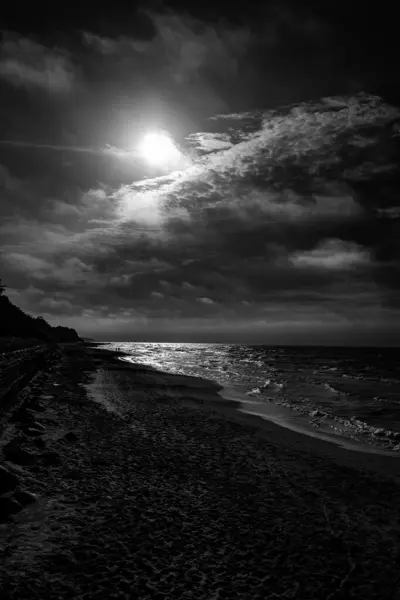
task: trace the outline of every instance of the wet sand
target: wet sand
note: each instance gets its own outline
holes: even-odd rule
[[[33,383],[26,401],[44,429],[40,437],[55,459],[50,465],[28,434],[22,446],[34,456],[33,464],[22,466],[3,459],[1,463],[18,475],[22,486],[36,494],[38,499],[0,526],[1,571],[0,581],[3,597],[18,600],[38,597],[67,598],[197,599],[201,600],[290,598],[335,600],[347,598],[400,599],[399,557],[400,533],[398,510],[400,496],[398,459],[352,452],[237,410],[238,403],[219,396],[220,386],[199,379],[174,376],[115,360],[116,354],[71,346],[60,353],[59,363]],[[21,425],[14,419],[1,446],[20,433]]]
[[[313,421],[308,414],[302,414],[284,405],[277,404],[272,401],[256,401],[256,399],[250,399],[234,390],[225,388],[218,393],[228,400],[233,400],[237,402],[237,410],[274,423],[280,426],[305,435],[334,444],[346,450],[368,454],[376,454],[388,457],[392,457],[400,459],[400,452],[388,450],[379,444],[379,439],[375,440],[376,444],[354,440],[345,436],[338,426],[338,423],[332,419],[324,419],[323,424]]]

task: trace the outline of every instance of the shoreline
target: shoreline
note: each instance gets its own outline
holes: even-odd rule
[[[147,386],[152,385],[156,388],[160,385],[159,380],[167,387],[168,395],[164,388],[160,395],[167,395],[171,399],[176,396],[180,383],[183,391],[179,395],[181,403],[186,408],[199,408],[203,410],[218,414],[229,420],[250,428],[260,437],[281,444],[290,449],[297,449],[331,461],[340,466],[350,467],[362,471],[391,478],[400,483],[400,454],[384,451],[354,448],[344,440],[342,445],[334,439],[324,439],[317,435],[310,429],[290,427],[287,420],[273,420],[272,415],[263,417],[240,409],[241,402],[239,398],[234,398],[227,392],[223,386],[209,379],[170,373],[158,370],[150,366],[126,360],[131,355],[119,350],[110,350],[96,347],[96,352],[105,353],[113,365],[125,365],[114,368],[140,373]],[[197,391],[188,398],[188,387],[183,384],[195,381],[198,385]],[[199,387],[205,391],[203,397],[198,391]],[[275,405],[278,410],[284,407]]]
[[[287,406],[276,403],[272,401],[266,401],[258,402],[241,398],[235,391],[231,392],[228,387],[220,391],[220,395],[228,399],[234,399],[240,406],[237,410],[272,422],[282,427],[298,432],[298,433],[331,443],[346,450],[368,454],[376,454],[389,457],[400,458],[400,452],[395,451],[364,442],[354,440],[345,436],[340,433],[335,434],[329,429],[318,424],[318,429],[314,426],[309,414],[296,411]],[[329,420],[333,425],[336,424],[333,420]]]
[[[246,386],[224,382],[220,382],[200,373],[195,376],[206,381],[212,381],[221,387],[219,395],[229,400],[233,400],[237,403],[239,411],[251,414],[260,419],[270,420],[281,426],[303,434],[335,444],[345,449],[368,454],[378,454],[385,456],[400,457],[400,433],[392,430],[369,424],[354,417],[339,417],[318,408],[309,409],[301,403],[290,404],[283,398],[264,398],[249,391]],[[139,364],[144,368],[151,368],[144,363],[135,363],[133,355],[116,348],[115,351],[121,352],[120,360],[132,365]],[[163,372],[161,367],[154,367]],[[100,348],[106,350],[115,350],[107,348]],[[173,374],[173,372],[164,371],[166,373]]]
[[[272,403],[270,407],[263,404],[258,405],[264,408],[265,412],[261,414],[255,414],[246,410],[246,406],[254,403],[246,397],[244,402],[237,394],[211,380],[192,377],[209,385],[216,390],[216,395],[198,400],[198,404],[204,407],[204,401],[208,405],[210,410],[215,410],[224,414],[224,417],[254,428],[263,435],[273,435],[275,439],[281,438],[286,444],[295,446],[330,458],[339,464],[351,465],[357,468],[383,474],[400,480],[400,453],[382,449],[370,445],[353,442],[341,436],[327,435],[320,434],[311,424],[307,424],[307,417],[303,417],[303,424],[301,420],[302,416],[297,413],[291,416],[291,409]],[[172,380],[189,376],[178,375],[156,370],[152,367],[125,359],[133,357],[121,351],[96,348],[102,352],[108,352],[121,363],[127,364],[129,368],[143,372],[156,373]],[[192,406],[196,403],[196,399],[191,397]]]

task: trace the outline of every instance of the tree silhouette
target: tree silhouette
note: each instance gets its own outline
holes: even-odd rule
[[[59,341],[72,342],[81,340],[75,330],[71,328],[59,326],[51,326],[42,316],[34,317],[26,313],[20,308],[12,303],[5,293],[6,286],[3,285],[0,278],[0,342],[4,342],[5,338],[27,338],[39,340],[49,343],[53,343]]]

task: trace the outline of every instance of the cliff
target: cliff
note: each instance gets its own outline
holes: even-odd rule
[[[66,342],[77,342],[82,341],[75,330],[71,328],[60,326],[53,327],[42,317],[34,317],[26,313],[21,309],[12,303],[6,295],[0,294],[0,338],[10,338],[33,339],[49,343]]]

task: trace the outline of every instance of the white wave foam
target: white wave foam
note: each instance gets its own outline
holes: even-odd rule
[[[346,392],[341,391],[335,388],[329,384],[325,383],[324,386],[325,390],[330,393],[332,394],[345,395],[346,395]]]
[[[264,384],[263,387],[263,389],[267,389],[268,387],[268,391],[280,391],[284,386],[284,384],[282,383],[275,382],[269,379],[267,379]]]
[[[245,393],[249,395],[254,394],[260,394],[262,393],[260,388],[257,387],[252,389]]]

